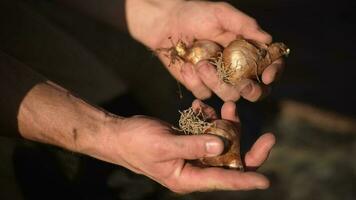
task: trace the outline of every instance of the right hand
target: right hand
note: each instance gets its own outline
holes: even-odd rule
[[[187,163],[186,160],[198,159],[203,157],[216,156],[222,153],[223,149],[223,143],[218,137],[211,135],[178,135],[172,130],[171,125],[156,119],[144,116],[136,116],[131,118],[121,119],[111,118],[95,139],[95,144],[90,145],[91,151],[84,152],[91,156],[116,164],[123,166],[137,173],[147,176],[177,193],[188,193],[197,191],[220,190],[240,190],[263,189],[269,187],[269,182],[267,178],[261,174],[254,172],[242,172],[220,168],[201,168]],[[259,166],[266,160],[275,140],[273,134],[265,134],[259,138],[253,146],[250,152],[246,154],[245,160],[247,167],[255,168]],[[238,119],[235,112],[235,104],[232,102],[226,102],[222,108],[222,118],[233,121],[238,125]],[[194,101],[193,108],[202,107],[203,111],[210,117],[217,117],[214,110],[199,101]]]
[[[227,3],[219,2],[171,0],[169,1],[157,1],[153,4],[142,1],[128,4],[128,23],[133,36],[151,49],[168,48],[172,46],[169,37],[175,42],[181,39],[188,43],[192,42],[195,39],[205,39],[217,42],[222,46],[226,46],[238,36],[242,36],[248,39],[252,39],[264,43],[271,43],[272,37],[260,28],[255,19],[249,16]],[[207,99],[214,93],[225,101],[236,101],[241,97],[251,101],[256,101],[261,97],[268,93],[268,85],[274,81],[283,69],[283,64],[281,59],[273,63],[265,69],[262,75],[262,84],[248,78],[240,84],[238,88],[225,83],[218,78],[216,68],[207,62],[202,61],[195,66],[189,63],[184,63],[176,62],[177,64],[170,66],[171,59],[162,52],[158,55],[170,73],[199,99]],[[142,5],[140,10],[138,5]],[[146,15],[142,13],[151,13]]]

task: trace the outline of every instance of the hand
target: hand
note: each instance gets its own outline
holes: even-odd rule
[[[239,190],[266,189],[269,185],[268,179],[262,175],[255,172],[242,172],[220,168],[199,168],[188,163],[185,161],[204,157],[220,155],[223,150],[223,143],[219,138],[212,135],[176,135],[169,124],[155,119],[143,116],[138,116],[125,119],[119,123],[114,119],[109,123],[105,125],[104,133],[100,137],[95,139],[96,143],[95,147],[97,151],[90,151],[90,155],[109,162],[121,165],[137,173],[145,175],[149,177],[170,189],[178,193],[187,193],[197,191],[220,190]],[[259,138],[245,157],[245,161],[248,168],[255,168],[259,166],[266,160],[275,140],[273,134],[265,134]],[[232,102],[226,102],[222,108],[222,118],[234,121],[238,124],[238,119],[235,114],[235,104]],[[196,100],[193,104],[195,108],[200,107],[210,117],[215,118],[217,117],[213,109]]]
[[[271,36],[260,28],[255,20],[228,4],[220,2],[218,3],[202,1],[167,1],[170,5],[151,12],[150,15],[157,13],[166,12],[166,14],[159,14],[151,21],[147,12],[145,17],[141,18],[138,9],[131,18],[135,19],[137,23],[131,23],[132,30],[134,37],[152,49],[172,47],[171,41],[167,38],[172,37],[174,42],[181,39],[188,43],[195,39],[209,39],[225,46],[239,35],[265,43],[270,43],[272,40]],[[184,64],[177,62],[169,67],[170,59],[160,53],[159,57],[167,67],[171,74],[179,81],[199,99],[205,99],[210,97],[214,93],[225,101],[237,101],[241,96],[250,101],[256,101],[269,91],[267,85],[274,81],[283,67],[282,60],[278,60],[265,69],[262,75],[262,82],[264,83],[259,84],[252,80],[248,80],[236,88],[219,80],[215,68],[207,62],[201,62],[195,67],[188,63]],[[144,23],[143,28],[139,29],[134,27]],[[128,12],[128,20],[130,23],[130,12]]]

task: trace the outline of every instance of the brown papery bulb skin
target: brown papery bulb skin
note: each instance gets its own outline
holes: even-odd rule
[[[223,154],[215,157],[209,157],[200,159],[200,162],[204,165],[208,166],[221,167],[225,167],[233,169],[236,169],[240,171],[244,171],[243,163],[242,162],[240,152],[240,132],[233,123],[227,120],[214,120],[214,126],[212,126],[205,131],[206,134],[211,134],[216,135],[220,137],[228,143],[226,148]]]
[[[233,85],[237,85],[240,80],[245,79],[249,79],[258,78],[262,73],[266,67],[276,60],[283,56],[288,55],[290,51],[286,45],[282,43],[273,43],[269,45],[255,41],[239,38],[230,43],[224,50],[222,56],[222,63],[219,67],[223,68],[220,70],[224,73],[223,77],[225,81]]]
[[[199,62],[203,60],[208,60],[215,59],[218,55],[218,54],[222,52],[222,47],[218,44],[212,41],[208,40],[195,40],[192,45],[188,47],[182,42],[181,41],[176,45],[175,49],[179,57],[181,57],[185,62],[189,62],[195,65]]]

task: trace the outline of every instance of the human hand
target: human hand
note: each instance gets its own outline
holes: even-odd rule
[[[224,46],[240,35],[246,38],[256,40],[265,43],[269,43],[273,40],[270,35],[262,30],[254,19],[250,17],[226,3],[221,2],[195,1],[186,1],[177,0],[173,1],[166,1],[172,5],[163,7],[155,12],[159,13],[166,12],[157,16],[154,20],[146,20],[150,17],[147,14],[142,20],[139,16],[139,13],[135,13],[134,17],[130,17],[130,12],[128,12],[129,20],[135,17],[137,26],[141,23],[148,23],[144,27],[150,30],[134,29],[135,22],[131,27],[134,37],[152,49],[172,47],[171,41],[167,38],[171,37],[173,41],[183,40],[189,44],[195,39],[206,39],[214,41]],[[268,93],[269,89],[267,85],[274,81],[283,69],[283,63],[281,59],[277,60],[264,70],[262,77],[262,83],[259,84],[252,80],[243,81],[239,86],[232,86],[219,80],[215,68],[206,61],[202,61],[195,66],[189,63],[179,63],[169,66],[171,59],[159,52],[159,57],[167,67],[170,73],[199,99],[205,99],[210,97],[214,93],[225,101],[237,101],[241,96],[250,101],[256,101],[262,96]]]
[[[197,191],[222,190],[240,190],[263,189],[269,187],[269,182],[267,178],[260,174],[255,172],[243,172],[232,170],[212,167],[208,168],[201,168],[188,163],[187,160],[192,160],[204,157],[215,156],[221,154],[223,150],[223,143],[218,137],[211,135],[177,135],[168,123],[144,116],[136,116],[134,117],[117,120],[113,118],[105,125],[104,134],[99,134],[95,140],[96,144],[91,146],[92,150],[85,153],[100,159],[123,166],[135,172],[149,177],[173,191],[179,193],[187,193]],[[246,169],[259,167],[266,160],[275,140],[273,134],[265,134],[259,138],[245,157]],[[235,104],[232,102],[226,102],[221,111],[223,119],[231,120],[238,124],[238,119],[235,114]],[[204,113],[211,118],[217,118],[214,110],[199,101],[195,101],[192,106],[195,108],[201,107]]]

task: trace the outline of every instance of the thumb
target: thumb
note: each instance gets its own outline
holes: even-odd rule
[[[260,26],[256,24],[256,25],[249,26],[243,29],[241,33],[244,37],[248,39],[252,39],[263,43],[267,43],[268,44],[272,42],[272,36],[259,27]]]
[[[210,135],[206,134],[208,135],[189,135],[173,136],[175,141],[172,146],[172,150],[171,152],[175,155],[172,155],[172,157],[177,158],[181,158],[190,160],[197,159],[205,157],[212,157],[220,155],[223,151],[224,149],[224,144],[222,140],[216,136]]]

